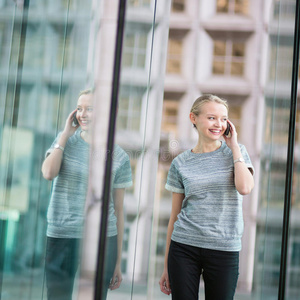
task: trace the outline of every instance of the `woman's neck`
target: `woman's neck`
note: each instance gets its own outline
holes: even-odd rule
[[[192,150],[192,152],[197,153],[203,153],[212,152],[220,148],[222,143],[222,142],[218,140],[210,143],[206,143],[202,141],[199,140],[197,144]]]
[[[88,143],[91,144],[92,140],[92,136],[90,132],[91,131],[81,131],[80,135],[83,140]]]

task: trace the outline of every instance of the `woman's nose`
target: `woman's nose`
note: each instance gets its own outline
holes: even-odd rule
[[[80,113],[81,118],[82,117],[86,116],[86,110],[82,110]]]
[[[222,126],[222,122],[220,120],[216,120],[215,124],[217,127],[221,127]]]

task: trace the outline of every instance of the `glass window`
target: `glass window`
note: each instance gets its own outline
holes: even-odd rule
[[[178,38],[172,37],[170,37],[168,43],[167,65],[166,69],[167,73],[171,73],[180,74],[181,72],[182,57],[183,45],[183,40]]]
[[[120,130],[130,130],[135,132],[140,130],[141,118],[142,102],[144,90],[136,87],[129,90],[123,89],[120,96],[118,112],[117,127]]]
[[[177,12],[181,13],[185,11],[185,0],[172,0],[171,8],[173,12]]]
[[[163,132],[172,133],[173,137],[177,137],[177,119],[179,106],[179,102],[175,100],[167,100],[165,99],[163,103],[162,125],[161,129]]]
[[[243,15],[247,15],[249,12],[249,0],[217,0],[217,12],[220,13],[239,14]]]
[[[148,36],[148,31],[143,31],[139,30],[141,31],[127,32],[125,33],[123,50],[122,63],[123,67],[128,67],[140,69],[145,69],[146,57],[147,42]]]
[[[275,38],[271,38],[270,54],[269,75],[269,79],[273,81],[277,80],[286,81],[290,80],[290,75],[292,71],[292,65],[289,57],[292,57],[293,49],[293,41],[291,37],[285,37],[278,40],[274,37]]]
[[[265,142],[267,144],[274,143],[283,145],[287,145],[288,137],[289,120],[290,114],[289,108],[274,108],[268,107],[266,111]]]
[[[150,7],[151,1],[153,0],[129,0],[128,3],[129,6],[132,7]]]
[[[271,172],[269,169],[269,162],[265,162],[264,167],[262,170],[261,183],[265,188],[261,190],[261,195],[260,199],[262,207],[267,207],[280,208],[283,206],[285,186],[285,178],[286,174],[282,171],[283,169],[283,165],[273,163]]]
[[[288,0],[282,1],[278,0],[274,0],[273,3],[273,16],[274,20],[278,20],[280,17],[280,20],[292,21],[294,18],[296,6],[296,2],[293,0]]]
[[[243,76],[244,72],[245,48],[245,42],[239,42],[229,39],[227,40],[215,40],[214,43],[213,70],[213,74],[218,75],[239,76]]]
[[[53,25],[52,28],[53,37],[52,50],[52,54],[54,57],[54,61],[52,61],[52,62],[56,68],[56,70],[61,70],[62,66],[66,67],[70,66],[70,45],[71,41],[70,34],[72,30],[72,26],[68,26],[68,30],[66,31],[64,25]]]

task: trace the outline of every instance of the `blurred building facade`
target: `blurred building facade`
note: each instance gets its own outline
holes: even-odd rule
[[[140,293],[149,299],[158,299],[158,280],[162,272],[167,228],[171,207],[171,195],[164,187],[170,163],[178,153],[194,146],[196,135],[188,118],[191,105],[198,96],[205,93],[213,93],[228,100],[230,108],[229,116],[238,130],[239,142],[246,146],[255,168],[256,186],[252,194],[244,198],[245,229],[240,264],[239,293],[276,295],[278,286],[287,143],[291,69],[295,0],[172,0],[165,1],[143,0],[128,0],[122,55],[122,65],[116,135],[115,140],[130,156],[134,185],[125,192],[125,224],[122,266],[124,285],[133,290],[135,285],[145,287]],[[0,131],[0,196],[2,221],[1,236],[9,237],[4,242],[5,262],[2,292],[8,292],[8,279],[14,281],[21,271],[29,270],[26,276],[31,279],[27,286],[39,286],[35,293],[40,296],[43,284],[42,277],[34,277],[33,270],[42,270],[45,245],[46,212],[51,186],[41,179],[40,168],[45,151],[64,124],[68,112],[75,104],[78,92],[84,88],[95,85],[100,100],[96,104],[101,120],[107,121],[110,95],[114,42],[118,1],[82,1],[78,0],[50,1],[30,0],[26,37],[22,33],[22,2],[0,0],[0,118],[2,127]],[[294,187],[287,287],[291,299],[299,294],[300,271],[299,168],[295,158]],[[99,206],[90,217],[92,222],[85,248],[93,250],[84,254],[82,270],[88,275],[95,272],[98,240]],[[297,119],[296,151],[299,151],[299,113]],[[107,137],[100,130],[99,144]],[[22,63],[22,78],[17,74]],[[15,291],[21,291],[22,287],[16,286]],[[24,57],[19,58],[24,49]],[[126,299],[123,293],[120,299]]]
[[[205,93],[212,93],[227,99],[229,103],[229,117],[237,127],[239,142],[246,146],[256,170],[255,178],[256,186],[251,195],[244,198],[244,211],[245,229],[243,239],[243,248],[240,255],[240,273],[237,291],[259,293],[263,291],[270,295],[276,295],[278,287],[281,245],[282,212],[285,186],[285,174],[289,112],[290,83],[292,71],[293,33],[294,23],[295,1],[225,0],[202,1],[186,0],[173,0],[171,10],[162,122],[161,133],[161,148],[173,155],[160,157],[158,192],[160,199],[160,215],[158,228],[157,263],[157,277],[163,270],[164,247],[171,204],[171,195],[163,188],[171,160],[176,155],[182,151],[193,147],[196,141],[188,116],[191,105],[198,96]],[[299,214],[299,193],[297,185],[298,171],[295,170],[295,178],[292,215],[292,224],[289,257],[290,266],[287,277],[287,286],[289,299],[294,299],[299,291],[299,248],[299,225],[297,221]],[[297,122],[296,146],[299,145],[298,121]]]

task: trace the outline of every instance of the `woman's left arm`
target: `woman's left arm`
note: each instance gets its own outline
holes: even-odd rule
[[[252,190],[254,186],[254,180],[253,175],[247,166],[244,161],[241,161],[238,159],[243,158],[242,153],[241,155],[240,147],[238,146],[232,149],[234,164],[234,180],[237,191],[242,195],[246,195],[250,193]]]
[[[123,208],[125,189],[123,188],[116,188],[118,189],[114,189],[114,202],[115,212],[117,219],[117,259],[115,268],[113,276],[111,280],[110,287],[108,287],[112,290],[119,288],[122,281],[121,264],[122,252],[122,248],[124,229],[124,212]]]
[[[237,191],[242,195],[246,195],[250,193],[252,190],[254,186],[254,180],[253,175],[243,160],[243,157],[237,139],[237,133],[235,127],[232,122],[228,121],[231,126],[230,133],[231,133],[229,137],[224,136],[224,138],[228,146],[232,151],[234,163],[234,180]],[[241,161],[238,159],[242,159]]]

